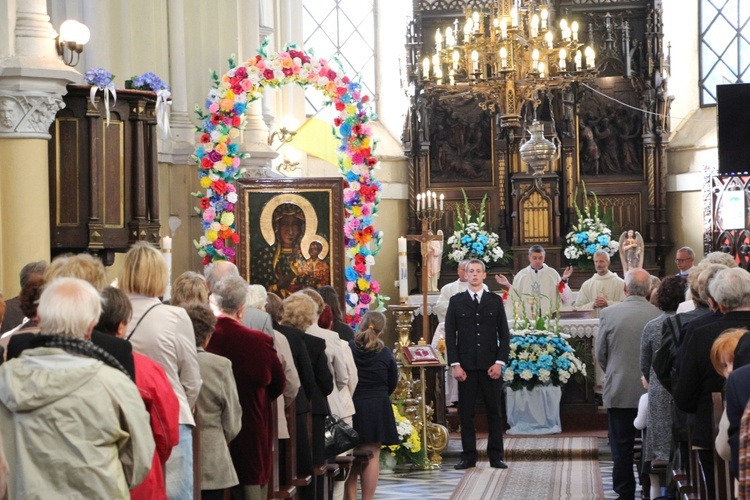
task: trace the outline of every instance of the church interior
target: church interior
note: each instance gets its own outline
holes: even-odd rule
[[[638,490],[618,496],[606,367],[597,362],[606,307],[578,302],[590,277],[610,271],[623,279],[634,268],[660,279],[682,275],[693,291],[685,256],[697,265],[707,256],[721,251],[737,268],[750,271],[750,140],[750,11],[742,0],[356,0],[0,0],[0,285],[4,300],[20,295],[19,272],[27,263],[87,252],[103,263],[108,284],[121,277],[130,248],[143,241],[163,254],[170,282],[189,271],[200,274],[219,261],[231,261],[245,280],[285,299],[307,287],[337,290],[344,321],[357,331],[368,311],[382,310],[387,318],[381,341],[398,356],[399,385],[391,398],[424,447],[419,465],[400,456],[394,473],[386,474],[382,452],[377,498],[528,498],[537,486],[555,498],[677,498],[734,498],[739,491],[729,476],[729,462],[715,456],[715,470],[702,469],[697,450],[677,464],[658,459],[633,469]],[[539,385],[564,389],[555,396],[557,430],[532,438],[522,431],[505,437],[506,472],[487,467],[453,470],[461,456],[461,407],[445,353],[448,323],[440,291],[465,280],[459,269],[467,259],[480,259],[487,291],[503,295],[510,332],[549,330],[562,338],[581,368]],[[346,476],[358,467],[364,480],[369,455],[355,453],[351,459],[314,465],[327,494],[343,499]],[[266,498],[310,498],[286,457],[274,444],[274,471]],[[546,296],[535,274],[530,294],[521,291],[524,270],[536,271],[533,254],[556,276]],[[487,461],[489,419],[484,400],[476,410],[481,461]],[[503,418],[510,419],[512,385],[523,380],[504,379]],[[645,431],[630,451],[637,464],[647,435]],[[568,473],[568,482],[523,484]],[[602,273],[595,256],[607,259]],[[33,190],[31,205],[22,193]]]

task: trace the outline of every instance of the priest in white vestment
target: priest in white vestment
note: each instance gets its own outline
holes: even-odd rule
[[[574,305],[574,309],[579,310],[594,310],[598,319],[601,309],[623,301],[626,297],[624,289],[625,284],[624,280],[619,277],[608,269],[610,262],[610,257],[604,250],[598,250],[593,255],[593,259],[596,272],[593,277],[583,283],[579,291]]]
[[[562,304],[566,304],[571,300],[572,294],[567,281],[574,271],[571,265],[566,268],[561,279],[557,271],[544,263],[546,253],[542,245],[533,245],[529,248],[528,257],[530,265],[523,269],[515,276],[511,287],[508,279],[500,274],[495,277],[498,284],[508,289],[510,300],[506,301],[506,310],[509,318],[514,318],[517,312],[515,306],[509,306],[519,300],[525,305],[527,318],[532,319],[548,314],[552,310],[556,310]]]

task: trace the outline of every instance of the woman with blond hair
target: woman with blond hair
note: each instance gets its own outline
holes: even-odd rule
[[[353,426],[359,435],[362,444],[355,450],[372,451],[373,457],[362,469],[362,500],[369,500],[373,498],[377,484],[379,472],[379,457],[381,445],[390,445],[399,443],[395,420],[389,396],[395,390],[398,380],[398,370],[395,358],[379,337],[385,328],[385,317],[381,312],[370,311],[361,319],[358,331],[350,345],[358,373],[358,382],[353,398],[356,411],[353,417]],[[346,499],[356,499],[357,475],[353,472],[346,482]]]
[[[193,493],[193,465],[192,430],[195,424],[192,414],[202,383],[199,368],[192,324],[184,308],[162,304],[159,298],[165,294],[168,281],[168,272],[166,264],[160,252],[147,242],[138,242],[128,251],[118,280],[119,286],[130,298],[133,310],[126,337],[131,343],[134,351],[154,359],[163,367],[179,401],[180,443],[173,449],[165,468],[165,475],[168,499],[192,498]]]
[[[208,297],[209,293],[206,279],[201,275],[192,271],[186,271],[175,279],[172,286],[170,303],[171,305],[185,307],[192,304],[208,304]]]

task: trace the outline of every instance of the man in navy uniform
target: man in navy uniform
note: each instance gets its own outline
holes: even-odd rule
[[[489,430],[488,453],[491,467],[504,469],[508,467],[503,460],[503,449],[501,407],[502,369],[508,359],[510,347],[509,329],[501,297],[484,289],[486,275],[484,262],[472,259],[467,266],[468,290],[451,297],[446,315],[445,326],[448,362],[453,368],[453,375],[458,382],[462,451],[460,463],[456,464],[455,469],[467,469],[476,465],[476,431],[474,421],[477,393],[481,392],[485,405]]]

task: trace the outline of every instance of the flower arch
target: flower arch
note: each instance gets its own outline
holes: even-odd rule
[[[346,322],[355,327],[373,303],[380,310],[385,298],[379,294],[380,285],[372,276],[369,269],[381,247],[383,233],[374,229],[373,222],[380,200],[381,187],[372,170],[378,167],[378,161],[373,155],[375,146],[370,122],[377,117],[371,110],[369,96],[361,94],[361,86],[344,75],[342,69],[334,70],[328,62],[289,44],[280,52],[267,52],[267,39],[261,46],[256,56],[237,66],[231,57],[229,72],[220,77],[213,72],[214,84],[208,95],[204,111],[197,106],[195,111],[199,118],[200,143],[192,157],[199,167],[200,186],[206,191],[193,193],[199,200],[197,211],[202,217],[204,233],[194,244],[205,265],[221,260],[235,261],[235,245],[241,240],[235,226],[235,206],[238,196],[233,182],[241,176],[240,161],[248,154],[240,152],[236,140],[244,123],[244,113],[249,103],[261,97],[267,88],[276,88],[293,83],[318,89],[330,100],[339,114],[334,120],[334,132],[340,140],[338,148],[339,168],[344,178],[344,239],[349,265],[345,267],[346,287]]]

